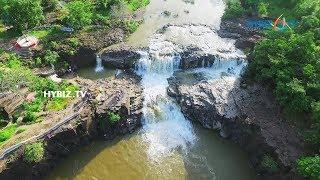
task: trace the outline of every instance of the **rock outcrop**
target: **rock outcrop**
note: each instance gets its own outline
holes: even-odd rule
[[[43,141],[45,150],[43,159],[39,162],[35,163],[29,163],[24,161],[24,146],[22,146],[0,161],[0,179],[25,179],[42,179],[53,167],[57,165],[59,159],[63,158],[75,151],[80,147],[88,144],[95,139],[100,138],[108,140],[127,133],[131,133],[136,129],[141,126],[142,91],[139,85],[140,78],[130,73],[124,73],[117,79],[108,79],[95,82],[90,80],[79,78],[75,78],[69,82],[76,83],[85,91],[89,92],[84,99],[84,103],[77,111],[79,114],[66,123],[44,135],[39,141]],[[109,121],[108,112],[112,112],[119,115],[120,119],[116,122]]]
[[[258,29],[246,27],[245,25],[245,21],[242,19],[235,19],[237,20],[232,20],[224,21],[221,23],[221,27],[219,31],[218,32],[219,36],[223,38],[228,38],[235,39],[236,41],[235,46],[240,49],[253,48],[255,43],[260,39],[261,39],[261,33]]]
[[[185,83],[181,78],[175,77],[170,79],[168,91],[169,95],[176,99],[186,117],[193,120],[198,121],[205,127],[212,129],[219,129],[222,137],[228,137],[242,146],[245,150],[249,152],[252,164],[262,177],[269,172],[261,166],[261,159],[267,154],[273,157],[281,168],[280,173],[266,176],[275,178],[284,179],[284,174],[291,174],[287,172],[292,170],[295,165],[296,161],[303,153],[303,144],[295,129],[282,119],[280,110],[277,104],[265,90],[257,85],[244,88],[242,83],[235,78],[226,76],[216,80],[206,80],[204,77],[202,81],[196,80]]]
[[[180,54],[181,59],[180,64],[180,68],[184,70],[189,69],[204,67],[211,67],[213,64],[215,60],[215,56],[211,54],[205,53],[199,48],[194,46],[186,46]]]
[[[140,56],[140,54],[133,50],[129,47],[116,47],[112,48],[109,48],[101,52],[100,55],[101,58],[103,63],[105,66],[120,69],[127,69],[134,68],[135,63],[139,60]]]

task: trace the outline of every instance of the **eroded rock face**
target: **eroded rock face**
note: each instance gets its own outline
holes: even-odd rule
[[[137,128],[141,126],[142,104],[142,89],[140,86],[140,77],[131,72],[119,74],[118,78],[112,78],[99,80],[95,82],[89,80],[83,79],[77,79],[77,83],[81,84],[85,87],[87,87],[87,89],[90,94],[92,101],[95,105],[95,116],[97,120],[108,120],[108,112],[113,112],[120,115],[121,119],[117,123],[112,124],[107,121],[105,121],[105,125],[104,128],[99,127],[100,134],[107,139],[112,139],[119,134],[131,133]]]
[[[135,63],[140,59],[140,54],[138,53],[134,50],[129,47],[117,47],[113,48],[110,48],[102,52],[100,55],[104,65],[108,67],[110,67],[120,69],[127,69],[134,68]]]
[[[116,43],[122,42],[124,38],[126,35],[123,29],[119,28],[113,28],[115,29],[107,30],[103,29],[96,31],[88,32],[77,35],[77,39],[78,38],[80,43],[82,44],[83,48],[89,49],[96,52],[97,51],[101,49],[109,46]]]
[[[244,20],[240,19],[236,19],[238,20],[231,20],[222,22],[220,30],[218,32],[219,36],[223,38],[227,38],[236,39],[236,43],[235,44],[236,48],[243,49],[249,48],[253,48],[255,43],[260,39],[261,39],[261,35],[259,29],[249,28],[244,25]]]
[[[170,86],[168,90],[169,95],[175,98],[180,106],[183,112],[188,118],[199,122],[204,126],[211,129],[219,129],[222,137],[228,137],[242,146],[249,152],[251,161],[259,173],[266,174],[266,171],[262,168],[260,163],[263,156],[268,154],[274,157],[279,165],[282,173],[286,173],[295,167],[296,159],[300,157],[303,153],[303,143],[295,129],[282,119],[280,110],[276,103],[262,87],[258,86],[252,86],[244,88],[242,83],[235,78],[226,76],[219,79],[211,80],[204,79],[186,82],[180,78],[177,77],[169,79]],[[279,177],[284,178],[283,174]]]
[[[24,146],[20,147],[9,156],[0,161],[0,179],[25,179],[42,179],[53,167],[57,165],[59,159],[63,158],[75,151],[80,147],[84,145],[88,145],[95,138],[112,139],[119,135],[131,133],[136,129],[141,126],[141,116],[142,100],[140,82],[140,78],[130,73],[124,73],[116,79],[111,78],[95,82],[87,79],[77,78],[70,80],[79,85],[83,91],[89,92],[85,102],[80,108],[73,109],[80,114],[56,129],[45,135],[41,140],[45,145],[45,151],[43,159],[39,162],[30,164],[24,161],[23,156],[24,150]],[[119,114],[121,118],[118,122],[112,123],[108,121],[107,112],[113,112]],[[102,125],[99,117],[105,120]]]
[[[203,52],[200,48],[193,46],[189,46],[185,48],[184,49],[182,53],[180,53],[181,59],[180,64],[180,68],[184,70],[189,69],[191,69],[203,67],[211,67],[215,60],[215,56],[214,55]]]

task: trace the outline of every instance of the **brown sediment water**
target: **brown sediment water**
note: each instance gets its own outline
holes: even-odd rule
[[[51,172],[47,179],[76,179],[81,180],[94,179],[130,179],[134,180],[147,179],[195,179],[240,180],[251,180],[256,179],[254,172],[249,166],[246,154],[237,146],[230,142],[221,138],[211,130],[204,129],[198,125],[194,125],[195,133],[199,141],[193,147],[188,150],[187,154],[182,150],[177,149],[169,155],[157,161],[150,160],[146,152],[147,144],[141,140],[142,136],[137,133],[133,134],[121,139],[117,139],[111,142],[96,141],[88,146],[81,149],[69,157],[61,161],[59,166]]]

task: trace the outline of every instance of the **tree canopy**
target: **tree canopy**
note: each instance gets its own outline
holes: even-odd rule
[[[67,10],[67,14],[64,19],[65,22],[69,25],[76,29],[80,29],[83,27],[91,24],[93,15],[92,11],[93,9],[93,4],[90,2],[81,1],[77,0],[78,1],[73,1],[68,3],[66,6]]]
[[[41,4],[41,0],[0,0],[0,3],[2,6],[1,10],[2,18],[5,24],[9,26],[13,26],[14,29],[20,31],[34,27],[41,24],[40,23],[44,20],[43,10]]]

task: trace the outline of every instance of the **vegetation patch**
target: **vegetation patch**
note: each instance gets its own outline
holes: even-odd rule
[[[150,0],[125,0],[125,1],[127,5],[130,10],[135,11],[140,8],[143,7],[144,7],[150,3]]]
[[[241,4],[242,3],[238,0],[229,0],[228,2],[227,0],[227,5],[226,10],[222,18],[225,19],[229,19],[241,17],[244,13],[245,11]]]
[[[294,0],[290,1],[278,0],[243,0],[239,1],[231,0],[227,2],[227,7],[224,19],[230,19],[243,16],[241,15],[266,17],[271,18],[278,18],[281,14],[286,19],[294,18],[299,21],[299,26],[281,30],[268,30],[264,31],[264,38],[256,44],[251,54],[254,59],[249,64],[247,75],[250,79],[266,86],[273,91],[278,101],[285,111],[288,117],[293,114],[297,117],[301,117],[298,124],[303,124],[301,131],[304,134],[306,142],[310,144],[315,155],[317,154],[320,146],[320,29],[320,0]],[[319,179],[320,163],[318,156],[305,157],[299,160],[297,165],[300,173],[306,177],[313,179]],[[274,169],[270,158],[263,157],[262,165]]]
[[[265,169],[271,172],[277,172],[279,169],[277,162],[270,156],[268,155],[264,155],[262,160],[261,162],[261,166]]]
[[[320,157],[318,156],[314,156],[316,157],[304,157],[299,159],[297,165],[298,163],[298,169],[299,173],[305,177],[309,177],[310,179],[315,180],[320,179]]]
[[[37,142],[35,143],[29,144],[25,146],[23,157],[24,161],[28,163],[35,163],[39,162],[43,159],[44,155],[44,146],[43,142]]]
[[[113,124],[117,122],[121,119],[121,116],[120,115],[113,112],[108,112],[108,119],[111,124]]]
[[[0,145],[4,142],[12,137],[15,133],[17,129],[17,125],[15,124],[11,124],[9,125],[4,128],[0,130]]]

